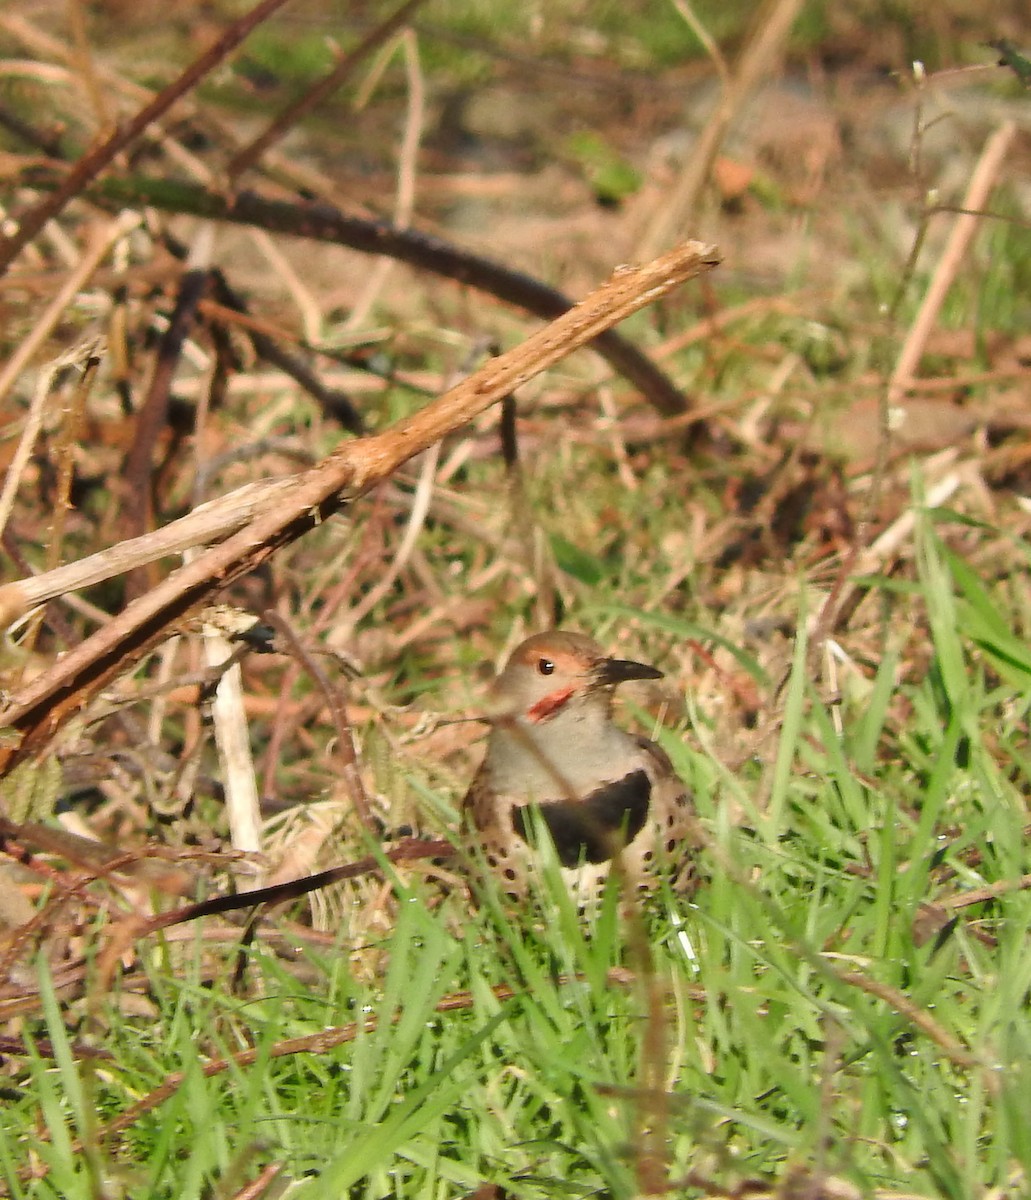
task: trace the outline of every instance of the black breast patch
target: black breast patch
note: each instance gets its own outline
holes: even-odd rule
[[[642,769],[631,773],[620,780],[606,784],[578,801],[565,800],[515,808],[512,813],[513,829],[527,842],[533,826],[527,814],[531,807],[538,811],[553,840],[561,865],[568,868],[575,867],[582,862],[599,863],[609,860],[618,849],[631,843],[645,825],[649,809],[651,782],[646,772]]]

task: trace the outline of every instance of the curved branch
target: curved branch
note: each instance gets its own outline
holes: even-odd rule
[[[552,320],[573,307],[573,302],[561,292],[528,275],[461,248],[435,236],[377,221],[351,216],[325,203],[277,201],[246,190],[230,197],[193,184],[136,176],[106,178],[89,190],[91,197],[129,206],[149,206],[166,211],[257,227],[268,231],[342,245],[359,252],[390,257],[417,268],[473,287],[545,320]],[[591,347],[665,416],[679,416],[689,409],[689,400],[637,346],[610,329],[593,339]]]

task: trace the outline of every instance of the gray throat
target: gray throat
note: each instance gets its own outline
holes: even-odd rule
[[[498,793],[524,797],[530,801],[579,798],[595,790],[599,784],[620,778],[641,765],[641,748],[632,736],[612,723],[604,705],[581,705],[539,725],[517,722],[512,726],[496,726],[491,732],[487,757],[493,789]]]

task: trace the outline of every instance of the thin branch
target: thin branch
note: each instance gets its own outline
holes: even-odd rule
[[[231,51],[257,26],[285,4],[287,0],[261,0],[250,12],[229,26],[215,42],[186,68],[176,80],[157,95],[124,124],[117,127],[107,139],[84,154],[73,166],[53,192],[23,215],[14,234],[0,236],[0,274],[4,273],[17,255],[42,229],[47,222],[59,215],[70,201],[81,193],[108,167],[118,154],[128,146],[224,60]]]
[[[279,140],[306,114],[327,99],[346,81],[355,68],[405,24],[424,0],[407,0],[404,4],[339,61],[332,71],[279,113],[257,137],[237,152],[228,164],[227,171],[230,180],[234,181],[260,159],[267,148]]]
[[[197,306],[209,287],[211,262],[214,240],[213,226],[206,223],[200,227],[181,279],[175,304],[168,326],[159,343],[149,386],[134,423],[133,438],[126,455],[123,472],[128,492],[136,500],[127,513],[126,530],[133,534],[144,534],[153,522],[153,476],[156,468],[155,449],[168,420],[172,384],[184,345],[196,319]]]

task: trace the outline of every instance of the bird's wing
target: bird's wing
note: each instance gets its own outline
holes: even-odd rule
[[[666,752],[655,742],[643,735],[634,734],[634,739],[640,749],[650,761],[651,768],[658,778],[671,777],[679,780],[679,776],[675,769],[671,760]],[[688,788],[684,785],[685,793]]]

